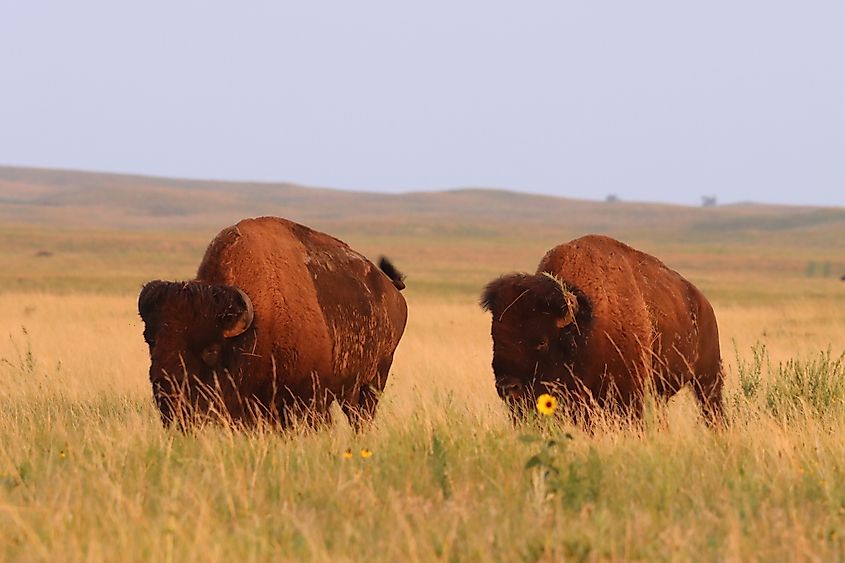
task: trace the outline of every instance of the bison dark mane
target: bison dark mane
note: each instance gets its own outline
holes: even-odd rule
[[[550,275],[546,274],[531,275],[524,273],[510,273],[502,276],[491,282],[485,287],[480,300],[480,306],[485,310],[494,313],[500,312],[508,307],[518,300],[525,300],[544,311],[565,311],[567,307],[564,291],[571,292],[578,297],[580,309],[583,299],[584,305],[588,305],[584,296],[577,288],[563,284]],[[502,302],[509,297],[511,301],[507,303]]]
[[[155,280],[144,285],[138,299],[138,307],[141,318],[148,319],[163,301],[170,299],[182,299],[191,304],[195,310],[212,312],[223,322],[235,320],[243,311],[244,305],[236,289],[231,286],[205,283],[196,281],[184,282],[170,282]]]

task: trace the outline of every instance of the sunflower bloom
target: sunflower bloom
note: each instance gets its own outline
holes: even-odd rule
[[[360,451],[360,456],[363,458],[369,458],[373,456],[373,451],[366,448],[362,448]]]
[[[555,411],[557,407],[557,398],[549,394],[543,394],[538,397],[536,405],[538,412],[546,416],[551,416]]]
[[[342,458],[348,460],[348,459],[352,459],[353,455],[351,448],[347,448],[342,454]]]

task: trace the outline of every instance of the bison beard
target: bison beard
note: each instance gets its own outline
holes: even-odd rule
[[[534,275],[521,273],[505,275],[489,283],[482,295],[480,305],[492,314],[493,368],[498,394],[509,406],[514,418],[518,420],[542,392],[554,394],[576,419],[588,421],[595,408],[611,409],[633,419],[641,419],[645,389],[652,387],[658,396],[669,397],[688,384],[693,388],[708,422],[722,420],[722,375],[717,326],[711,305],[693,285],[655,258],[608,237],[591,235],[557,246],[546,254]]]
[[[194,280],[187,282],[152,281],[145,285],[139,296],[138,309],[145,324],[144,337],[150,349],[150,378],[153,394],[165,425],[175,422],[184,427],[211,418],[244,425],[266,422],[286,427],[299,418],[313,424],[328,421],[330,404],[336,399],[355,428],[373,417],[408,316],[405,302],[397,287],[404,287],[402,274],[384,258],[385,273],[339,240],[284,219],[269,217],[245,220],[221,232],[208,247]]]

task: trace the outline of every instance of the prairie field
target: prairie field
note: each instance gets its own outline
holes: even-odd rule
[[[845,222],[837,210],[823,210],[816,221],[794,219],[807,210],[769,210],[764,222],[756,211],[715,210],[709,231],[678,215],[694,211],[632,206],[630,216],[654,215],[645,221],[562,223],[558,230],[546,216],[500,225],[469,214],[464,222],[436,209],[426,216],[387,214],[383,220],[296,215],[305,205],[286,213],[339,236],[372,258],[385,252],[407,275],[410,316],[375,423],[357,436],[339,412],[327,431],[236,431],[213,425],[188,433],[162,428],[150,393],[147,352],[136,308],[137,292],[146,279],[190,279],[212,234],[231,222],[215,217],[165,224],[42,223],[40,207],[0,226],[4,268],[0,283],[0,559],[33,561],[404,560],[493,561],[694,560],[840,560],[845,558],[845,287]],[[475,303],[485,282],[503,272],[532,269],[551,245],[590,231],[607,232],[658,256],[702,288],[716,309],[726,374],[727,427],[716,431],[704,426],[691,395],[685,390],[666,405],[650,400],[643,426],[633,427],[608,416],[589,434],[563,420],[541,418],[515,428],[494,392],[488,318]],[[56,206],[43,211],[55,219]],[[603,217],[600,203],[592,216]]]

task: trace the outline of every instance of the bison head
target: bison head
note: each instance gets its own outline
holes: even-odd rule
[[[567,286],[549,273],[535,274],[512,274],[501,277],[488,284],[482,295],[480,303],[482,308],[492,313],[493,369],[498,394],[511,408],[515,417],[532,406],[538,395],[544,393],[556,393],[574,388],[573,373],[573,358],[589,316],[589,304],[583,294],[575,288]]]
[[[167,282],[158,280],[146,283],[139,295],[138,310],[145,324],[144,338],[149,347],[151,360],[150,375],[154,396],[165,425],[196,411],[207,411],[210,405],[211,395],[224,378],[234,357],[233,341],[253,324],[253,310],[251,300],[244,292],[234,286],[210,284],[198,281],[186,282]]]

